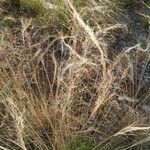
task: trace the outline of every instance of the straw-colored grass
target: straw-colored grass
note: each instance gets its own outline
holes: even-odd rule
[[[126,23],[119,22],[119,15],[122,15],[121,8],[116,5],[117,1],[101,0],[98,1],[94,0],[56,0],[51,2],[47,1],[23,0],[14,2],[19,3],[16,7],[12,0],[5,0],[1,2],[0,43],[0,149],[7,150],[51,150],[93,150],[126,150],[139,149],[148,150],[150,147],[149,143],[150,141],[150,118],[149,114],[150,110],[149,103],[150,94],[149,83],[149,75],[148,66],[150,65],[149,46],[148,41],[145,50],[139,43],[125,49],[119,45],[114,46],[117,42],[116,35],[119,34],[128,34]],[[60,41],[70,50],[69,57],[60,58],[57,52],[57,45]]]

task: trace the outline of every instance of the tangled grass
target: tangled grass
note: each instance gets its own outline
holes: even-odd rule
[[[122,13],[122,9],[115,4],[119,1],[99,0],[62,0],[49,2],[49,1],[22,0],[18,1],[5,0],[1,2],[0,43],[0,141],[0,148],[4,150],[37,150],[80,150],[126,150],[139,149],[148,150],[150,147],[150,120],[149,115],[150,109],[149,105],[150,91],[149,87],[150,83],[149,78],[150,64],[149,45],[148,41],[145,49],[138,43],[130,47],[121,47],[117,41],[117,34],[124,36],[129,34],[126,24],[119,21],[119,17]],[[68,59],[60,59],[55,56],[57,42],[63,42],[70,49],[70,54]]]

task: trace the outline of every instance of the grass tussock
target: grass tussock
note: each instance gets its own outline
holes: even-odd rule
[[[150,66],[149,43],[149,35],[146,34],[143,26],[137,27],[134,19],[131,23],[123,19],[127,17],[126,9],[119,7],[120,1],[98,0],[80,0],[61,0],[57,1],[23,0],[2,0],[0,7],[0,89],[0,149],[7,149],[12,150],[16,149],[31,150],[97,150],[125,150],[139,149],[148,150],[150,147],[150,118],[149,114],[150,110],[150,105],[149,101],[150,97],[150,81],[149,76]],[[145,37],[146,41],[140,41],[140,36]],[[146,10],[143,15],[149,15]],[[129,27],[134,24],[135,28]],[[131,46],[130,43],[129,38],[131,38]],[[146,30],[149,26],[147,23]],[[128,6],[128,2],[124,1]],[[123,45],[126,41],[126,46]]]

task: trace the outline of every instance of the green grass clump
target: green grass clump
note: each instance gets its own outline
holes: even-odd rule
[[[94,148],[94,144],[90,142],[90,141],[85,138],[80,136],[80,137],[75,138],[72,142],[67,145],[65,150],[92,150],[90,149]]]
[[[141,2],[142,1],[136,0],[122,0],[122,2],[124,5],[124,7],[130,7],[137,4]]]
[[[136,15],[138,16],[135,18],[135,21],[139,22],[142,28],[148,29],[150,24],[149,17],[146,15],[140,13]]]
[[[144,5],[144,3],[147,4],[150,2],[146,0],[141,0],[143,1],[139,0],[116,0],[116,1],[119,5],[121,8],[125,8],[126,9],[135,7],[133,6],[138,6],[138,5],[143,3]]]
[[[42,16],[44,13],[44,9],[45,9],[41,0],[21,0],[21,3],[22,11],[28,14],[34,15],[38,15]]]
[[[5,0],[1,2],[2,6],[3,6],[4,10],[6,13],[15,14],[15,16],[20,15],[30,16],[31,18],[31,16],[34,17],[38,15],[41,15],[41,17],[44,13],[45,9],[43,5],[43,2],[40,0]]]

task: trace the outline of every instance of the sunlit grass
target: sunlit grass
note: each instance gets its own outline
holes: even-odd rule
[[[126,25],[119,21],[119,17],[121,9],[116,5],[115,1],[103,0],[98,1],[94,0],[72,0],[48,1],[22,0],[18,1],[4,0],[1,9],[2,19],[0,25],[0,128],[0,149],[47,150],[51,149],[58,150],[89,150],[144,149],[149,149],[150,134],[149,109],[148,110],[150,94],[149,82],[143,80],[150,60],[149,53],[149,44],[147,41],[145,50],[139,42],[131,47],[119,47],[119,45],[113,46],[113,42],[117,41],[116,34],[127,34],[128,30]],[[56,49],[59,42],[65,44],[70,51],[69,58],[59,58],[60,54],[56,53]]]

